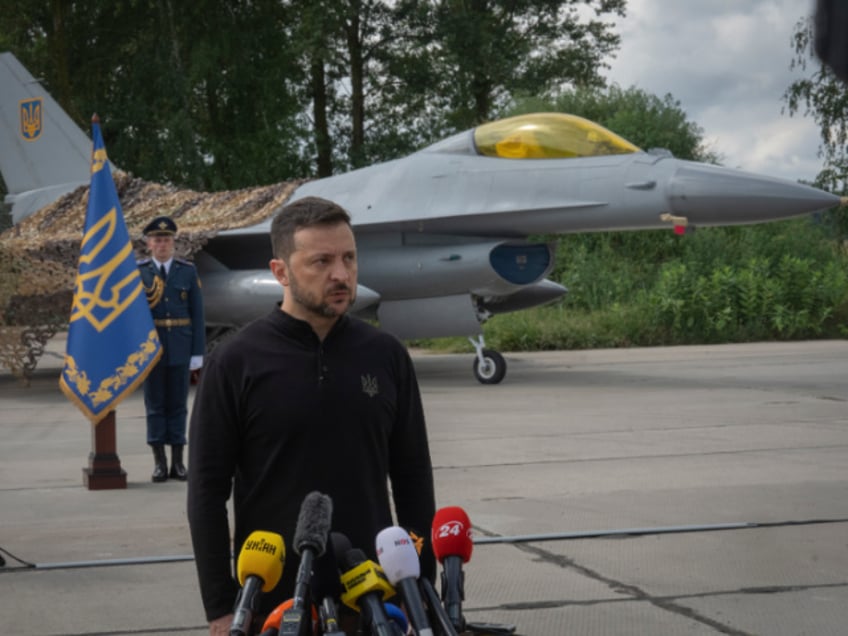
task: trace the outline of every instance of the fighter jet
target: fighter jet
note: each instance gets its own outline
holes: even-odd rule
[[[536,113],[489,122],[450,137],[403,158],[304,183],[295,189],[289,200],[318,195],[343,205],[351,214],[359,252],[359,288],[354,313],[377,320],[382,328],[403,339],[466,335],[476,350],[472,369],[480,383],[495,384],[503,379],[507,369],[503,355],[485,346],[481,325],[491,316],[548,303],[568,293],[564,286],[547,278],[555,263],[554,244],[529,240],[532,235],[599,231],[668,228],[681,232],[692,227],[758,223],[807,214],[840,204],[837,196],[790,181],[675,158],[667,151],[644,151],[618,135],[585,118],[559,113]],[[0,85],[5,87],[0,103],[0,164],[16,222],[63,192],[87,184],[90,141],[10,53],[0,54]],[[265,313],[283,292],[268,269],[270,218],[257,224],[219,233],[194,257],[203,281],[207,321],[215,336]]]

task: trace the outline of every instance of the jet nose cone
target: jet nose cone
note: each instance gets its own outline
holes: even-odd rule
[[[669,202],[674,214],[688,218],[690,223],[700,226],[754,223],[798,216],[838,205],[840,201],[839,197],[815,188],[783,179],[764,176],[706,164],[681,161],[670,183],[668,192]]]

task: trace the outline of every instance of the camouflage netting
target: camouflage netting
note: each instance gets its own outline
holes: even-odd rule
[[[66,328],[70,313],[88,197],[88,187],[80,187],[0,235],[0,365],[27,381],[34,370],[48,340],[60,330]],[[117,170],[113,176],[128,230],[138,258],[146,252],[141,231],[157,215],[170,215],[178,225],[176,254],[190,259],[215,235],[224,230],[249,226],[269,218],[302,182],[297,180],[233,191],[204,193],[151,183]]]

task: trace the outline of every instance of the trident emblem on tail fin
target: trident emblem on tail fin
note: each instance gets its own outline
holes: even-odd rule
[[[28,141],[34,141],[39,137],[42,131],[42,121],[43,107],[42,98],[35,98],[28,100],[20,101],[20,116],[21,134],[24,139]]]

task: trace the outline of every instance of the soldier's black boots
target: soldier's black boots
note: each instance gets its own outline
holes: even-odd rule
[[[167,458],[165,452],[164,445],[154,445],[152,446],[154,457],[154,470],[151,478],[153,482],[165,482],[168,478]]]
[[[183,463],[183,445],[174,445],[171,447],[172,451],[172,462],[169,477],[182,481],[187,481],[187,470]]]

